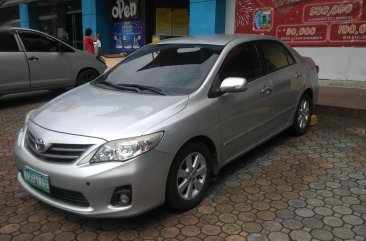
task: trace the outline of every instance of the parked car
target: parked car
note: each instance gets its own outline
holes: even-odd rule
[[[176,210],[186,210],[195,206],[204,198],[212,176],[217,175],[223,166],[279,133],[289,128],[297,135],[305,134],[309,127],[309,120],[317,100],[319,89],[317,67],[310,58],[300,56],[295,50],[274,37],[255,35],[224,35],[214,37],[176,38],[149,45],[135,52],[109,71],[90,83],[69,91],[27,115],[24,126],[20,131],[15,144],[16,163],[19,169],[18,180],[25,190],[37,198],[56,207],[86,216],[101,217],[117,217],[137,215],[165,203]]]
[[[95,56],[76,49],[57,39],[44,33],[34,30],[19,28],[4,28],[0,30],[0,70],[1,74],[0,83],[0,96],[6,94],[25,91],[43,89],[61,89],[61,88],[78,86],[94,79],[104,72],[106,67],[105,62],[101,58],[97,59]]]

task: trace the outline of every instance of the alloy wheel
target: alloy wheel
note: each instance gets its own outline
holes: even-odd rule
[[[202,154],[198,152],[194,152],[185,157],[179,168],[177,178],[177,189],[180,196],[182,198],[185,200],[191,200],[195,198],[202,190],[204,186],[206,180],[207,172],[207,163],[205,158]]]
[[[305,128],[308,123],[310,116],[310,109],[309,102],[305,99],[303,99],[300,104],[298,110],[298,124],[301,129]]]

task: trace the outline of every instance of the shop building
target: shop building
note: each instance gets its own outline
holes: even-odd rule
[[[82,48],[82,38],[86,28],[90,28],[102,35],[102,46],[104,53],[110,54],[125,52],[131,52],[148,43],[164,38],[177,36],[228,33],[249,33],[273,35],[281,38],[303,55],[312,57],[320,67],[320,79],[339,80],[366,81],[366,69],[363,64],[366,57],[366,0],[326,0],[322,1],[312,0],[106,0],[40,0],[36,1],[0,0],[0,24],[33,28],[41,30],[64,40],[77,48]]]
[[[36,29],[44,32],[63,40],[76,48],[83,49],[82,39],[86,29],[91,28],[93,32],[93,38],[95,33],[100,33],[102,37],[102,46],[104,53],[109,54],[125,52],[131,52],[155,40],[171,37],[188,35],[189,24],[188,20],[189,10],[189,0],[73,0],[43,0],[31,1],[7,0],[9,1],[0,0],[0,25],[20,27]]]

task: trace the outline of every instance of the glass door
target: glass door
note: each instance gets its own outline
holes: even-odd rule
[[[66,23],[66,29],[69,35],[69,44],[74,47],[81,50],[83,49],[83,42],[82,23],[82,19],[81,10],[77,10],[75,11],[71,11],[67,12]]]

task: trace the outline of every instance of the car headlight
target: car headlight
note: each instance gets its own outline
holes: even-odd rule
[[[106,143],[101,146],[90,161],[90,163],[94,163],[114,161],[119,161],[123,162],[133,158],[142,154],[152,149],[157,146],[163,136],[163,131],[155,133],[138,137],[122,139],[118,140],[111,141]]]
[[[23,127],[23,131],[25,129],[33,113],[36,109],[33,109],[29,111],[26,116],[25,119]]]

